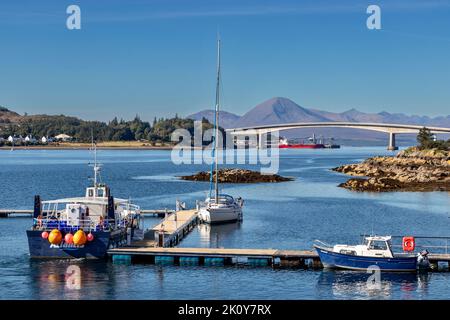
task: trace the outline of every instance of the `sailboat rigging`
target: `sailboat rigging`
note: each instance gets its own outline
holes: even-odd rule
[[[219,193],[219,181],[218,177],[219,173],[219,168],[218,164],[219,160],[218,153],[219,143],[219,121],[220,99],[221,61],[220,51],[221,47],[221,42],[218,38],[217,45],[217,69],[216,92],[214,125],[213,148],[212,152],[214,160],[210,169],[210,185],[209,196],[199,208],[199,216],[202,221],[208,223],[222,223],[242,220],[242,215],[243,199],[239,197],[236,199],[229,195]]]

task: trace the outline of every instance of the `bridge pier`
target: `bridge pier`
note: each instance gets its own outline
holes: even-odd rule
[[[257,149],[262,149],[264,147],[267,147],[267,139],[268,138],[264,139],[263,138],[263,133],[259,133],[259,131],[256,135],[257,145]],[[266,146],[264,146],[264,142],[266,145]]]
[[[389,135],[389,144],[387,150],[394,151],[394,150],[398,150],[398,147],[396,146],[395,137],[395,133],[390,132]]]

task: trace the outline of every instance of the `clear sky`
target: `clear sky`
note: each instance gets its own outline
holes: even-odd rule
[[[393,0],[383,1],[331,0],[297,1],[289,0],[86,0],[25,1],[1,0],[0,5],[0,104],[22,113],[62,113],[90,119],[108,120],[116,115],[130,120],[136,114],[147,120],[162,116],[185,115],[211,107],[214,102],[216,38],[219,29],[223,44],[223,108],[241,115],[259,103],[274,96],[288,97],[303,106],[338,112],[353,108],[366,112],[386,111],[434,116],[450,114],[450,0]],[[368,4],[378,4],[382,11],[382,30],[368,30],[366,26]],[[71,3],[81,7],[81,30],[67,30],[66,25],[66,9]]]

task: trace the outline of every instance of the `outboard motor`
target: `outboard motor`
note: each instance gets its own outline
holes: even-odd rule
[[[419,270],[428,270],[430,266],[430,264],[428,256],[429,253],[428,250],[424,250],[420,252],[419,252],[417,256],[417,263]]]

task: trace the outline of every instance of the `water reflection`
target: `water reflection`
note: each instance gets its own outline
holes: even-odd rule
[[[319,297],[327,297],[331,296],[338,299],[411,299],[415,297],[419,294],[426,293],[428,289],[428,284],[431,277],[430,273],[397,273],[381,272],[380,277],[381,282],[375,285],[370,280],[374,279],[373,274],[363,272],[332,270],[323,270],[319,276],[316,288]]]
[[[233,238],[233,234],[240,229],[241,223],[229,223],[227,224],[212,225],[206,224],[200,224],[197,226],[199,234],[201,244],[204,246],[214,248],[219,248],[227,245],[222,241],[228,240]]]
[[[42,299],[94,299],[103,298],[108,294],[114,279],[113,274],[109,268],[109,264],[104,261],[68,260],[50,260],[42,261],[30,260],[30,266],[33,271],[33,280],[32,285],[35,294]]]

